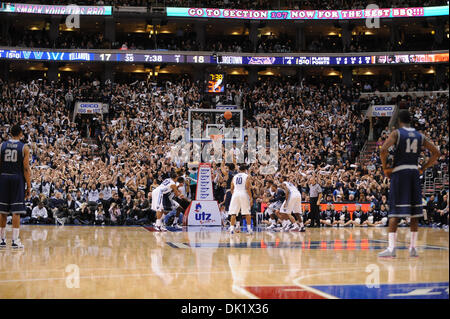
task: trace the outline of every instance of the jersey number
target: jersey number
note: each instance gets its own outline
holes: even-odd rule
[[[236,180],[236,184],[242,184],[242,177],[237,177]]]
[[[406,153],[417,153],[418,144],[418,140],[417,139],[413,139],[412,144],[411,141],[409,138],[406,141]]]
[[[5,152],[4,161],[7,162],[17,162],[17,150],[6,149]]]

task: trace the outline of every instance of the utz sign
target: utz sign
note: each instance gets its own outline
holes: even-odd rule
[[[221,221],[220,214],[218,206],[217,201],[198,201],[196,200],[191,203],[188,214],[187,219],[187,226],[221,226]]]

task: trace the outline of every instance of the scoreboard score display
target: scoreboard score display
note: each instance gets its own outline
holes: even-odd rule
[[[209,93],[224,93],[225,91],[225,74],[221,73],[209,73],[207,77],[207,81],[206,92]]]

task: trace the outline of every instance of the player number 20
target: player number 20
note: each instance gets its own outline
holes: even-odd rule
[[[408,138],[406,141],[406,153],[417,153],[418,144],[418,140],[414,138],[411,144],[411,139]]]
[[[7,149],[5,152],[5,156],[4,158],[5,162],[17,162],[17,150],[13,150]]]

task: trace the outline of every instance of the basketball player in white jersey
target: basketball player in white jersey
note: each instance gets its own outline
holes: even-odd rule
[[[239,173],[234,176],[231,183],[231,190],[232,196],[230,204],[229,214],[231,215],[231,220],[230,233],[232,234],[235,232],[236,216],[241,211],[242,216],[246,218],[247,224],[247,230],[248,234],[252,234],[250,209],[252,200],[251,190],[251,186],[250,177],[245,173],[246,167],[244,164],[241,164],[239,168]]]
[[[280,214],[286,214],[291,222],[294,226],[290,229],[292,231],[297,231],[304,232],[305,229],[301,215],[302,211],[301,200],[301,195],[299,191],[295,185],[290,182],[283,176],[280,181],[282,182],[280,186],[284,191],[286,195],[286,198],[280,209]],[[294,214],[297,220],[291,215]],[[289,230],[288,228],[286,226],[285,231]]]
[[[176,184],[174,180],[177,176],[175,172],[170,172],[170,178],[166,179],[156,188],[152,192],[152,209],[156,211],[157,217],[156,223],[155,227],[157,231],[167,231],[167,230],[163,223],[163,217],[165,212],[169,212],[179,207],[179,205],[174,199],[174,195],[184,200],[187,200],[181,193],[178,189]]]

